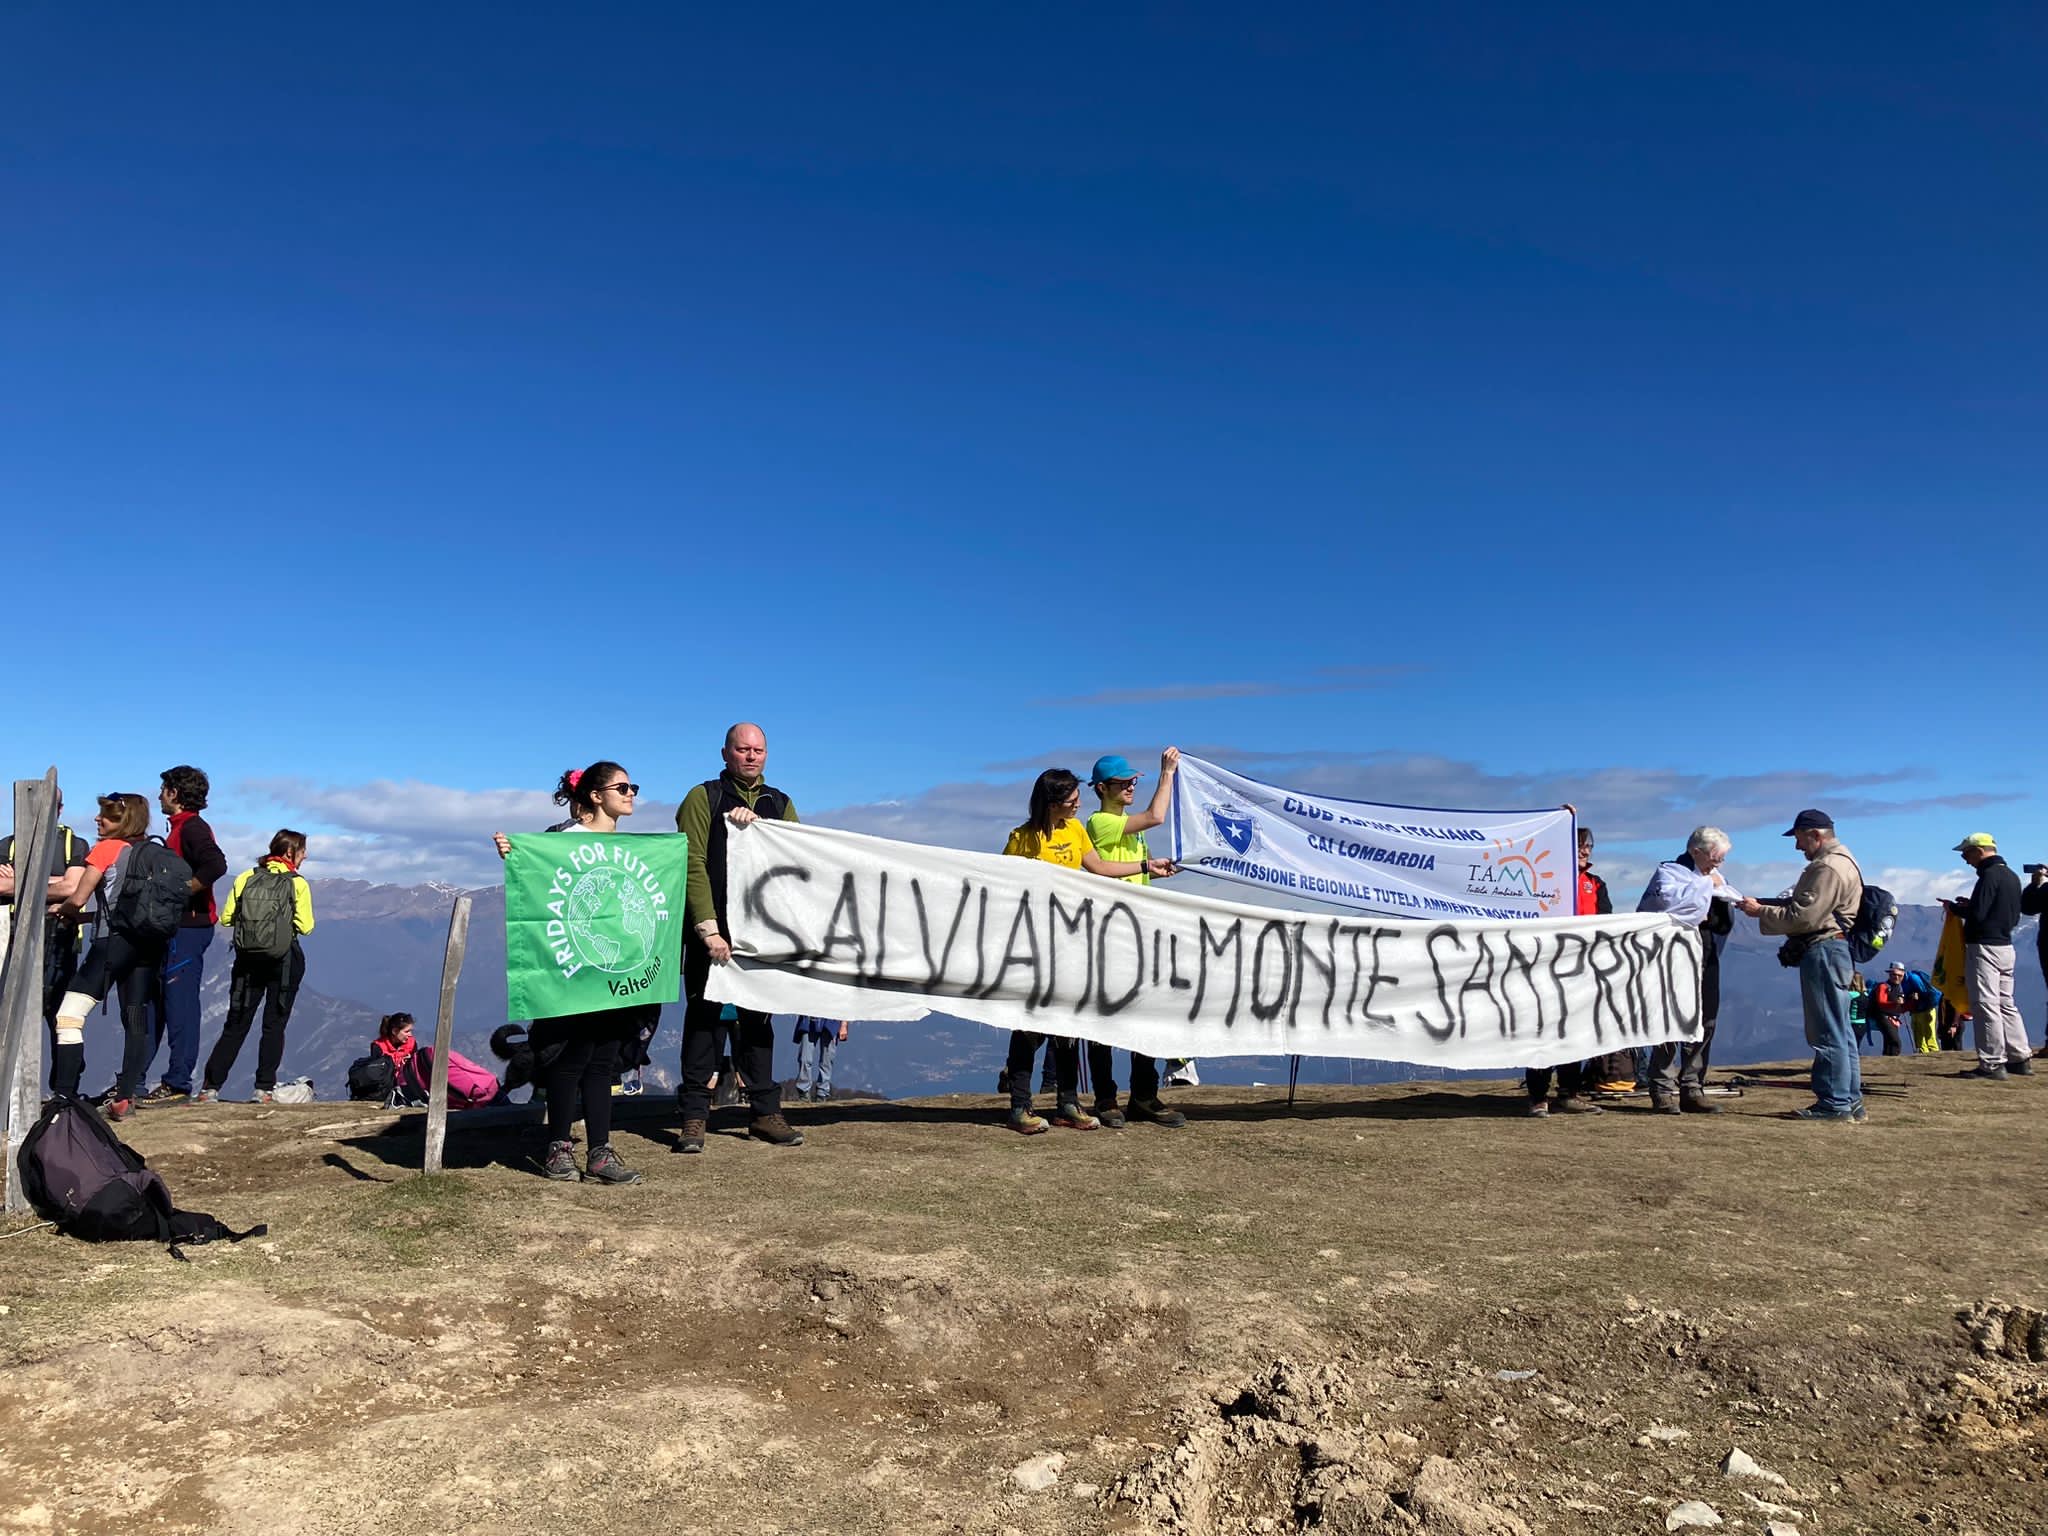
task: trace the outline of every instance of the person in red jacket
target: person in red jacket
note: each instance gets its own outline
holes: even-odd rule
[[[1598,1113],[1600,1108],[1589,1099],[1586,1090],[1603,1085],[1600,1073],[1613,1059],[1604,1055],[1587,1062],[1524,1070],[1529,1115],[1541,1117],[1550,1113],[1549,1091],[1554,1069],[1558,1087],[1557,1110],[1568,1113]],[[1594,837],[1589,828],[1580,827],[1577,836],[1578,875],[1575,915],[1608,914],[1613,910],[1605,881],[1591,870]],[[1629,1061],[1631,1075],[1633,1068],[1629,1052],[1620,1053],[1621,1058]],[[1568,804],[1564,808],[1576,815],[1575,808]]]
[[[1912,1008],[1907,999],[1906,969],[1902,962],[1894,962],[1889,967],[1886,978],[1870,990],[1866,1004],[1867,1016],[1880,1034],[1882,1041],[1882,1053],[1886,1056],[1902,1055],[1902,1027],[1910,1023]]]
[[[1575,916],[1611,915],[1613,907],[1607,884],[1592,868],[1595,840],[1591,829],[1581,826],[1577,835],[1577,876]],[[1635,1091],[1636,1051],[1620,1048],[1588,1060],[1584,1065],[1582,1075],[1585,1088],[1592,1091],[1621,1094]]]

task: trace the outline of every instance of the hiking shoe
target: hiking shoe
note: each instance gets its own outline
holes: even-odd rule
[[[1851,1123],[1860,1121],[1866,1117],[1860,1106],[1849,1110],[1831,1110],[1817,1103],[1804,1108],[1787,1112],[1786,1118],[1801,1121],[1817,1121]]]
[[[579,1182],[582,1176],[575,1164],[573,1143],[566,1141],[558,1141],[549,1144],[542,1166],[543,1176],[551,1180],[566,1182]]]
[[[1655,1113],[1677,1115],[1682,1113],[1680,1101],[1673,1097],[1653,1097],[1652,1108]]]
[[[1549,1102],[1544,1099],[1533,1099],[1528,1101],[1525,1112],[1528,1117],[1541,1118],[1548,1117],[1551,1111]]]
[[[110,1098],[104,1102],[103,1111],[109,1121],[123,1121],[131,1117],[135,1112],[135,1100],[128,1098]]]
[[[1052,1123],[1061,1127],[1078,1130],[1092,1130],[1100,1127],[1101,1122],[1095,1117],[1087,1113],[1075,1102],[1066,1102],[1058,1105],[1052,1118]]]
[[[1128,1119],[1145,1122],[1168,1128],[1182,1128],[1187,1124],[1186,1117],[1182,1112],[1166,1106],[1157,1098],[1146,1100],[1132,1099],[1127,1108]]]
[[[1094,1111],[1095,1116],[1103,1127],[1111,1129],[1124,1129],[1127,1123],[1125,1114],[1114,1103],[1105,1105],[1098,1103]]]
[[[2033,1075],[2034,1069],[2031,1058],[2024,1056],[2008,1057],[2006,1065],[2006,1070],[2009,1076],[2018,1076]]]
[[[607,1184],[630,1184],[642,1182],[642,1174],[628,1167],[609,1143],[589,1149],[583,1177],[587,1180]]]
[[[803,1145],[804,1138],[780,1112],[753,1117],[749,1127],[749,1136],[776,1146],[795,1147]]]
[[[192,1097],[190,1091],[177,1089],[166,1083],[160,1082],[154,1089],[137,1097],[135,1101],[138,1105],[152,1106],[187,1101]]]
[[[696,1154],[704,1152],[706,1135],[706,1120],[699,1118],[691,1118],[683,1121],[678,1140],[672,1150],[678,1153]]]
[[[192,1094],[192,1102],[196,1104],[203,1103],[218,1103],[222,1096],[217,1088],[204,1087]]]
[[[1559,1096],[1555,1106],[1558,1112],[1569,1114],[1599,1114],[1604,1112],[1600,1106],[1584,1095]]]
[[[644,1083],[641,1069],[633,1068],[623,1074],[619,1087],[620,1093],[625,1096],[642,1096],[644,1092]]]
[[[1681,1094],[1680,1105],[1681,1113],[1718,1114],[1725,1112],[1722,1107],[1714,1103],[1702,1093],[1695,1092]]]
[[[250,1102],[262,1105],[268,1105],[275,1102],[275,1090],[258,1088],[253,1091]]]
[[[1989,1068],[1981,1063],[1977,1066],[1958,1074],[1961,1078],[1994,1081],[2005,1081],[2008,1076],[2008,1067],[2004,1065]]]
[[[1009,1129],[1025,1135],[1043,1134],[1049,1130],[1049,1124],[1047,1120],[1035,1114],[1030,1108],[1021,1106],[1009,1110],[1006,1122]]]

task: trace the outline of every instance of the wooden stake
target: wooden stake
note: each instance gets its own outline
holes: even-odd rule
[[[4,1090],[5,1210],[14,1214],[29,1209],[17,1167],[20,1144],[39,1115],[41,1095],[44,970],[48,929],[44,897],[56,843],[58,792],[57,770],[52,766],[41,781],[14,782],[14,861],[17,885],[0,995],[0,1090]]]
[[[472,897],[464,893],[455,898],[451,914],[437,1020],[431,1076],[423,1172],[436,1174],[442,1170],[448,1111],[447,1096],[456,989],[465,956]]]

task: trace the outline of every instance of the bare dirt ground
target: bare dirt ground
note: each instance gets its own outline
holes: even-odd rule
[[[450,1174],[421,1179],[418,1121],[346,1106],[154,1108],[123,1127],[186,1205],[271,1234],[175,1262],[153,1245],[84,1246],[43,1230],[0,1240],[0,1531],[369,1533],[614,1531],[1325,1532],[1661,1532],[1682,1517],[1749,1532],[2038,1532],[2048,1527],[2048,1333],[2043,1198],[2048,1080],[1962,1083],[1955,1056],[1868,1063],[1869,1123],[1807,1126],[1772,1117],[1806,1100],[1794,1087],[1753,1087],[1720,1117],[1522,1117],[1514,1084],[1310,1089],[1291,1115],[1264,1089],[1183,1093],[1193,1125],[1019,1138],[998,1129],[993,1098],[795,1109],[811,1144],[783,1151],[716,1132],[703,1157],[672,1157],[673,1103],[628,1103],[617,1142],[648,1181],[625,1189],[543,1183],[531,1129],[454,1125]],[[1768,1476],[1723,1473],[1738,1448]]]

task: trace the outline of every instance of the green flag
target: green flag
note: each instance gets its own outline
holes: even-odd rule
[[[505,862],[508,1018],[536,1019],[678,1000],[681,995],[681,955],[688,840],[681,834],[602,834],[580,831],[515,835]]]

